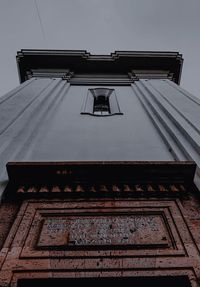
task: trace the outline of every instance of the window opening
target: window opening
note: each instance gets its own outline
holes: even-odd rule
[[[117,100],[116,94],[114,89],[104,88],[95,88],[93,89],[88,89],[88,91],[87,96],[82,108],[81,114],[87,114],[95,116],[109,116],[119,114],[117,115],[122,115],[122,112],[120,111],[119,104]]]
[[[106,115],[110,114],[110,111],[109,98],[104,95],[98,95],[100,96],[95,96],[94,100],[94,104],[93,113],[96,114],[102,115]]]

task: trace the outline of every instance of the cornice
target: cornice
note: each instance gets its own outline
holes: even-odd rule
[[[141,196],[145,197],[156,196],[167,197],[176,196],[184,196],[187,192],[187,186],[192,186],[196,165],[193,161],[181,162],[160,162],[114,161],[99,161],[93,162],[8,162],[7,169],[9,179],[9,183],[6,189],[4,199],[14,200],[28,198],[41,198],[44,196],[49,198],[56,197],[62,197],[66,198],[81,197],[133,197]]]
[[[17,53],[17,63],[19,72],[20,82],[27,80],[27,73],[30,73],[32,69],[36,70],[37,69],[68,69],[76,73],[114,73],[118,74],[122,73],[126,74],[133,70],[145,70],[148,74],[148,70],[161,70],[166,71],[171,74],[173,74],[173,81],[179,84],[180,80],[183,61],[182,55],[177,52],[167,52],[145,51],[116,51],[108,55],[93,55],[84,50],[45,50],[23,49]]]

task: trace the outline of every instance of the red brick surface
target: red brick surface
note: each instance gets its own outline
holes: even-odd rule
[[[9,220],[1,221],[1,259],[0,286],[16,286],[18,278],[55,278],[109,276],[145,276],[188,275],[193,286],[197,286],[197,282],[200,275],[200,224],[199,201],[192,194],[186,199],[171,198],[109,199],[96,199],[86,200],[82,199],[48,200],[27,200],[22,204],[11,228],[11,223],[18,206],[11,204],[1,204],[0,214]]]

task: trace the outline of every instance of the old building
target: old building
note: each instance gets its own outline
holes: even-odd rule
[[[29,286],[61,286],[86,284],[90,286],[94,284],[124,284],[145,286],[197,287],[200,280],[200,203],[199,199],[200,135],[200,100],[184,90],[179,86],[183,61],[181,54],[174,52],[116,52],[109,55],[92,55],[84,51],[36,50],[22,50],[16,55],[21,85],[0,99],[0,187],[1,191],[0,220],[0,286],[24,287]]]

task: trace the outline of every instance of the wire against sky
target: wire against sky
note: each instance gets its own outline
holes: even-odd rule
[[[46,42],[45,31],[44,33],[44,28],[40,14],[38,4],[37,6],[37,2],[38,1],[34,0],[37,14],[39,19],[40,26],[42,35],[45,42]]]

